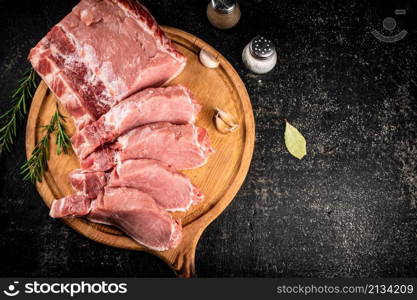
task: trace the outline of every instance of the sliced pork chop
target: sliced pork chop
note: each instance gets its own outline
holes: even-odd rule
[[[69,173],[70,182],[73,188],[77,195],[83,195],[88,198],[96,198],[99,193],[103,191],[104,188],[107,184],[107,178],[108,174],[101,172],[91,172],[81,169],[77,169]]]
[[[143,159],[137,160],[128,160],[117,165],[111,174],[108,185],[114,187],[124,186],[138,189],[148,194],[153,197],[159,206],[169,211],[186,211],[191,205],[203,200],[204,196],[199,191],[191,182],[189,178],[185,176],[166,164],[155,160]]]
[[[113,107],[96,121],[86,126],[71,138],[74,151],[80,159],[83,159],[98,147],[107,142],[112,141],[121,135],[136,127],[150,123],[161,122],[168,122],[176,124],[181,124],[194,123],[201,107],[193,98],[189,90],[182,85],[177,85],[164,88],[149,88],[133,95]]]
[[[80,216],[84,216],[88,214],[91,210],[91,198],[84,195],[71,195],[64,198],[58,200],[54,200],[51,205],[50,212],[50,216],[54,218],[69,217]]]
[[[191,124],[183,125],[175,125],[170,123],[162,122],[143,126],[134,129],[119,137],[114,144],[104,146],[92,153],[87,158],[80,160],[81,168],[96,171],[105,171],[114,167],[117,163],[132,159],[146,158],[158,160],[166,163],[178,170],[192,169],[204,165],[207,161],[209,156],[214,150],[211,146],[209,138],[206,129],[197,127]]]
[[[201,201],[204,197],[188,178],[171,167],[166,164],[159,161],[146,159],[140,159],[138,160],[128,160],[118,164],[109,175],[107,181],[101,180],[106,177],[105,172],[86,172],[81,169],[77,169],[70,174],[71,183],[75,192],[80,195],[94,198],[101,193],[105,186],[114,187],[128,187],[137,189],[150,195],[160,207],[168,211],[186,211],[192,205]],[[90,190],[85,188],[90,186]]]
[[[67,16],[51,29],[49,33],[31,50],[28,58],[35,69],[69,112],[74,119],[78,128],[82,128],[106,112],[116,103],[137,91],[150,86],[159,86],[176,76],[185,68],[186,58],[176,50],[172,43],[161,30],[154,19],[145,7],[135,0],[82,0]]]
[[[159,207],[151,196],[136,189],[126,188],[106,188],[104,190],[104,194],[100,194],[98,198],[92,201],[88,198],[84,196],[70,196],[54,201],[51,206],[50,217],[59,218],[73,216],[85,216],[92,221],[104,224],[116,226],[138,242],[151,249],[162,251],[176,247],[180,243],[182,236],[182,230],[180,221],[174,220],[169,213]],[[78,208],[88,206],[88,210]]]
[[[92,208],[88,218],[93,221],[118,227],[135,240],[151,249],[162,251],[176,247],[180,243],[182,235],[181,223],[173,219],[170,214],[158,206],[152,197],[138,190],[129,188],[105,188],[104,196],[92,203]]]

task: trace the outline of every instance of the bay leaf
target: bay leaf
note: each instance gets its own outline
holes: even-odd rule
[[[290,153],[291,154],[295,157],[299,159],[301,159],[307,154],[306,147],[306,141],[303,135],[293,126],[287,121],[286,122],[286,126],[284,135],[285,143],[286,147]]]

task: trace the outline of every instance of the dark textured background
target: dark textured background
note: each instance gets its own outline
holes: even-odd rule
[[[198,36],[222,52],[239,72],[250,94],[256,121],[256,146],[250,172],[242,188],[230,206],[204,233],[197,249],[196,265],[199,276],[221,277],[236,276],[366,277],[387,276],[417,276],[417,216],[416,207],[417,189],[416,160],[417,154],[416,49],[416,11],[410,1],[401,3],[374,1],[241,1],[243,16],[238,26],[229,31],[219,31],[210,26],[205,17],[206,1],[156,1],[146,0],[146,4],[159,22],[182,29]],[[32,184],[22,181],[17,168],[24,162],[24,127],[21,127],[14,153],[1,156],[0,197],[0,276],[173,276],[172,272],[158,259],[148,254],[114,249],[86,239],[59,221],[48,218],[48,211]],[[8,96],[22,72],[28,65],[25,59],[30,48],[78,2],[50,0],[32,1],[0,0],[0,106],[3,113],[9,105]],[[280,62],[271,73],[261,76],[251,74],[244,69],[241,60],[241,52],[246,43],[259,32],[275,38]],[[284,118],[288,119],[307,137],[309,154],[301,162],[290,156],[283,145]],[[368,32],[374,28],[382,30],[382,20],[389,16],[396,17],[398,28],[410,31],[405,39],[394,44],[385,44],[378,41]],[[394,8],[408,8],[407,16],[394,16]]]

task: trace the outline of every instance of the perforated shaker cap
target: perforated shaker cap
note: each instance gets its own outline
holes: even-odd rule
[[[214,9],[220,13],[223,14],[228,14],[233,12],[236,6],[237,1],[235,0],[211,0],[211,3]]]
[[[267,59],[272,56],[275,52],[275,46],[272,40],[266,38],[262,36],[256,36],[256,37],[252,39],[249,49],[252,55],[256,58],[263,59]]]

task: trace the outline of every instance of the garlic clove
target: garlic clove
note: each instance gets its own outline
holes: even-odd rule
[[[238,129],[240,127],[239,126],[235,118],[231,114],[224,111],[216,108],[217,114],[216,112],[215,119],[215,124],[218,131],[224,134],[230,133]]]
[[[200,61],[205,67],[210,68],[217,68],[219,64],[219,62],[215,57],[205,50],[203,49],[201,49],[199,55]]]

